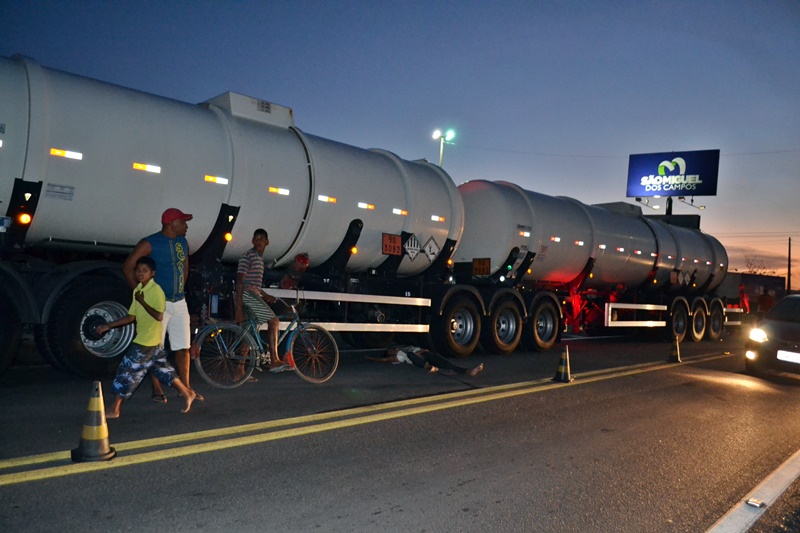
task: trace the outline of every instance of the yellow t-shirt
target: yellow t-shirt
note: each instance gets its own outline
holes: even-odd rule
[[[147,311],[135,298],[136,291],[144,291],[144,301],[158,312],[164,312],[166,307],[166,300],[164,291],[152,278],[143,288],[140,282],[134,290],[132,302],[128,314],[136,317],[136,335],[133,341],[141,346],[150,347],[160,345],[162,340],[162,323],[151,316]]]

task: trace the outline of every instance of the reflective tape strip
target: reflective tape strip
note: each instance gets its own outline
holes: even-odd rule
[[[82,432],[82,439],[87,441],[94,440],[108,439],[108,428],[106,424],[99,426],[90,426],[84,425]]]

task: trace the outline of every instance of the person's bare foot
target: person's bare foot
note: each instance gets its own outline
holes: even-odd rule
[[[185,399],[186,404],[185,408],[180,412],[185,413],[187,413],[190,409],[192,404],[195,399],[198,399],[198,394],[193,391],[194,390],[189,389],[188,394],[184,399]]]
[[[469,375],[472,377],[476,376],[476,375],[482,371],[483,371],[484,367],[483,363],[482,363],[477,366],[473,368],[469,371]]]
[[[435,366],[431,365],[430,366],[429,370],[428,368],[428,373],[430,374],[437,373],[439,370],[439,368]]]
[[[120,417],[120,413],[119,411],[107,410],[105,414],[105,418],[108,419],[113,419],[118,418]]]
[[[204,401],[204,397],[199,393],[198,393],[192,389],[191,389],[195,394],[195,400],[200,401]],[[183,395],[179,390],[177,393],[178,397],[183,397]]]

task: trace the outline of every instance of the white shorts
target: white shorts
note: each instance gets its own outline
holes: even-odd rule
[[[162,346],[164,346],[166,336],[169,335],[170,343],[170,347],[172,351],[189,349],[191,344],[190,327],[190,317],[187,304],[185,299],[175,302],[167,301],[162,323]]]

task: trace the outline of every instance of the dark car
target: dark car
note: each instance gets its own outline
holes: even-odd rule
[[[784,371],[800,373],[800,294],[784,297],[766,314],[750,332],[747,343],[745,363],[747,371],[754,373],[766,370]]]

